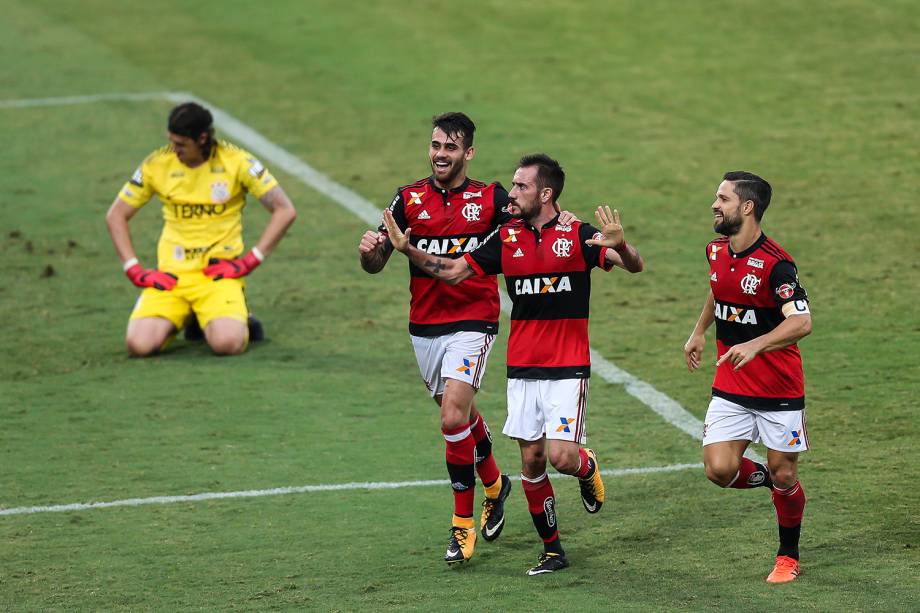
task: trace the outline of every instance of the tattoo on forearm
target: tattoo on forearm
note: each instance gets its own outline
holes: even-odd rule
[[[430,269],[435,274],[439,273],[447,267],[439,260],[435,259],[436,260],[429,260],[424,263],[425,267]]]

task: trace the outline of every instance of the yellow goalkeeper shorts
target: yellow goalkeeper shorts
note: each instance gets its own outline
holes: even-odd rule
[[[214,280],[200,272],[182,272],[173,290],[167,291],[150,288],[144,288],[139,297],[130,316],[130,320],[151,317],[158,317],[170,320],[177,329],[181,329],[194,312],[203,330],[211,320],[228,316],[246,325],[248,312],[244,294],[245,282],[239,278]]]

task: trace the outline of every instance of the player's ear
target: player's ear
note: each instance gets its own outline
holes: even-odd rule
[[[755,206],[753,200],[748,200],[743,203],[742,208],[742,213],[746,215],[750,215],[754,213]]]
[[[475,150],[473,146],[471,146],[465,151],[464,156],[465,161],[469,161],[474,157],[475,153]]]

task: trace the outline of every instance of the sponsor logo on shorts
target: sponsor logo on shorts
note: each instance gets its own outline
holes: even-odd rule
[[[463,360],[463,365],[457,368],[456,367],[456,371],[467,375],[471,375],[471,369],[475,367],[476,361],[465,358]]]
[[[791,433],[791,440],[787,444],[787,446],[797,446],[801,444],[799,431],[792,430]]]
[[[575,418],[560,417],[561,425],[558,426],[556,430],[557,433],[560,432],[570,433],[571,431],[569,425],[575,421]]]

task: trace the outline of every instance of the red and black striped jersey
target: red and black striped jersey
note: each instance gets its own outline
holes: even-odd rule
[[[732,252],[728,239],[723,237],[709,243],[706,253],[710,268],[710,283],[714,298],[717,347],[717,356],[721,357],[731,346],[751,340],[773,330],[788,316],[809,312],[807,293],[799,281],[795,264],[790,255],[771,239],[762,234],[752,246],[740,253]],[[713,394],[753,409],[768,410],[799,410],[804,408],[804,377],[801,357],[797,344],[760,354],[738,371],[727,361],[717,368],[713,385]]]
[[[443,257],[458,258],[478,247],[497,226],[511,219],[505,209],[508,202],[508,192],[498,183],[486,184],[469,178],[458,188],[448,190],[438,187],[429,177],[399,188],[389,208],[401,230],[411,227],[410,242],[417,248],[430,254]],[[438,336],[459,331],[476,331],[497,334],[500,305],[495,274],[482,277],[473,277],[455,286],[440,282],[410,263],[410,294],[409,331],[414,336]],[[378,230],[385,232],[382,224]]]
[[[513,303],[507,358],[507,377],[524,379],[562,379],[590,377],[590,353],[588,333],[590,290],[590,270],[598,265],[609,271],[611,267],[605,258],[606,248],[584,244],[598,232],[591,225],[579,222],[568,225],[558,224],[558,216],[538,230],[519,219],[503,225],[476,250],[463,256],[478,275],[504,274],[508,293]]]

